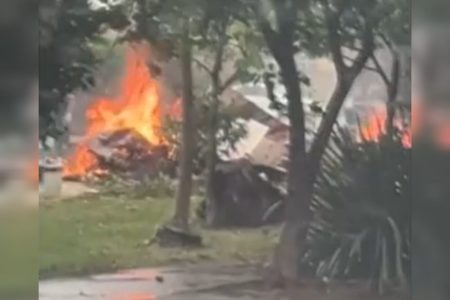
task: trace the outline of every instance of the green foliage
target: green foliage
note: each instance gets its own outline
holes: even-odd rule
[[[222,106],[219,111],[217,131],[216,135],[219,155],[227,155],[234,151],[237,144],[240,140],[246,136],[247,131],[244,123],[238,120],[227,112]],[[201,102],[196,107],[197,111],[196,126],[197,130],[196,143],[194,153],[195,168],[197,173],[203,171],[205,164],[205,158],[209,142],[207,138],[208,126],[208,110],[211,108],[206,104]],[[174,155],[178,155],[180,147],[181,121],[173,118],[166,118],[163,128],[165,134],[168,138],[171,146],[173,146],[173,151]]]
[[[38,279],[37,269],[39,266],[37,253],[40,251],[37,246],[39,242],[39,233],[37,229],[39,222],[38,214],[38,209],[20,206],[19,207],[6,205],[3,204],[0,213],[0,240],[1,246],[0,267],[0,299],[35,299],[38,297],[36,289],[36,283]]]
[[[363,278],[373,280],[374,286],[382,293],[387,286],[395,284],[404,286],[407,282],[407,277],[410,258],[410,219],[409,212],[411,193],[411,149],[403,145],[402,138],[405,133],[398,129],[391,135],[383,135],[378,142],[370,141],[356,142],[354,136],[347,130],[339,129],[334,132],[323,159],[320,173],[317,180],[312,204],[313,218],[307,240],[307,249],[303,254],[303,263],[313,269],[316,275],[321,278]]]
[[[251,22],[244,22],[248,10],[246,5],[241,1],[235,0],[225,2],[217,0],[198,0],[192,1],[172,0],[166,1],[144,0],[135,2],[140,11],[133,16],[137,25],[134,32],[130,34],[130,39],[143,39],[150,42],[157,52],[161,52],[162,59],[170,59],[179,57],[179,43],[188,19],[189,33],[189,41],[192,45],[193,53],[195,106],[196,112],[196,126],[197,130],[195,156],[196,171],[200,172],[205,166],[205,159],[210,142],[208,136],[210,130],[214,130],[219,151],[226,152],[234,150],[235,145],[246,133],[244,125],[226,112],[221,103],[221,97],[224,91],[236,82],[248,82],[254,80],[264,67],[260,51],[263,44]],[[181,121],[168,118],[165,123],[165,131],[170,140],[171,144],[175,146],[174,152],[178,153],[181,129]]]
[[[352,53],[357,53],[362,50],[361,46],[367,32],[366,28],[371,28],[375,36],[383,35],[398,44],[409,44],[410,34],[410,2],[406,0],[375,1],[371,0],[356,0],[344,1],[340,0],[300,1],[293,4],[288,1],[273,1],[267,0],[262,2],[271,4],[265,6],[265,18],[278,18],[278,26],[290,21],[288,15],[295,19],[293,33],[294,46],[297,51],[314,57],[321,56],[329,56],[333,50],[330,46],[330,42],[338,43],[343,51],[345,62],[348,66],[351,62]],[[277,31],[275,20],[269,20],[272,24],[272,29]]]
[[[39,71],[40,105],[39,113],[40,121],[40,138],[43,142],[47,136],[58,137],[65,129],[61,120],[60,112],[64,107],[65,101],[68,94],[79,88],[88,88],[95,83],[94,72],[99,60],[92,48],[92,44],[98,41],[106,29],[121,29],[128,25],[128,21],[121,6],[112,6],[94,11],[87,0],[77,1],[67,1],[47,0],[39,8],[39,60],[41,67]]]
[[[382,6],[380,6],[377,13],[383,17],[381,20],[380,28],[377,33],[386,37],[390,40],[397,45],[411,45],[411,2],[408,0],[387,0],[389,1],[384,1]]]

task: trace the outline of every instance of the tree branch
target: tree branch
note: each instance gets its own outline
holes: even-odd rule
[[[264,14],[262,6],[259,7],[260,11],[258,14],[258,21],[260,29],[263,34],[268,46],[277,62],[282,61],[285,55],[285,53],[294,51],[292,43],[294,32],[295,15],[296,11],[293,7],[289,9],[287,7],[283,7],[281,1],[273,1],[273,6],[276,16],[276,21],[278,28],[277,32],[272,28],[269,21]],[[298,5],[297,1],[293,1],[292,5]],[[286,47],[290,47],[292,49],[286,49]]]
[[[211,76],[212,75],[212,71],[207,64],[206,64],[202,61],[197,58],[193,58],[193,62],[194,62],[201,68],[205,71]]]
[[[313,181],[320,168],[320,162],[329,140],[332,130],[342,106],[352,86],[354,81],[366,64],[375,47],[373,29],[373,16],[369,15],[364,16],[365,18],[363,33],[363,37],[361,43],[361,51],[359,51],[351,66],[347,66],[343,64],[342,47],[339,33],[336,29],[339,25],[339,10],[333,14],[327,5],[328,9],[327,18],[329,42],[338,75],[338,80],[335,88],[326,108],[325,113],[320,122],[317,134],[314,139],[308,152],[308,168]],[[320,0],[324,3],[327,3],[326,0]],[[347,3],[345,0],[340,3]]]
[[[220,94],[236,81],[239,77],[239,70],[236,70],[233,74],[229,76],[219,88],[219,94]]]
[[[354,63],[350,68],[350,76],[357,76],[366,64],[370,56],[373,54],[375,46],[373,27],[372,18],[371,16],[366,16],[366,19],[364,23],[364,29],[363,34],[361,51],[359,51]]]
[[[264,19],[265,18],[260,17],[259,23],[261,31],[263,34],[269,48],[277,61],[281,60],[282,59],[282,55],[279,50],[279,47],[276,46],[280,44],[279,42],[276,34],[269,24],[268,20]]]
[[[346,49],[353,51],[359,52],[363,49],[362,48],[353,46],[351,45],[343,45],[343,48]]]
[[[218,33],[219,37],[220,36],[219,40],[217,44],[217,49],[213,67],[211,74],[212,78],[213,81],[217,81],[217,83],[218,83],[223,64],[223,57],[225,49],[226,44],[227,42],[226,29],[228,21],[224,20],[221,25],[220,31]]]
[[[396,52],[392,43],[387,37],[385,34],[381,33],[379,35],[380,38],[387,47],[391,52]]]
[[[377,73],[378,75],[378,69],[374,67],[371,67],[367,65],[365,65],[364,67],[364,71],[365,70]],[[345,55],[343,55],[344,61],[347,61],[353,63],[355,62],[355,59]]]
[[[339,19],[342,13],[343,5],[340,6],[339,9],[333,12],[327,0],[320,0],[325,10],[325,19],[326,25],[328,32],[328,42],[330,47],[330,51],[339,77],[346,71],[346,66],[344,62],[342,51],[342,44],[341,37],[339,33],[340,25]]]
[[[391,81],[376,57],[377,56],[373,53],[372,52],[371,59],[375,66],[376,72],[379,74],[386,86],[390,86],[391,82]]]

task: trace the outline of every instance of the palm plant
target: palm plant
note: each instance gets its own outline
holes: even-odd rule
[[[405,144],[405,127],[399,126],[389,133],[384,130],[379,130],[376,138],[367,139],[360,127],[358,137],[348,129],[341,129],[337,125],[322,161],[321,170],[316,182],[315,191],[311,209],[313,213],[313,217],[308,234],[307,243],[302,256],[302,263],[313,271],[315,275],[323,279],[342,278],[346,279],[357,278],[369,279],[379,292],[385,291],[386,287],[393,284],[403,286],[407,284],[410,255],[410,186],[411,148]]]

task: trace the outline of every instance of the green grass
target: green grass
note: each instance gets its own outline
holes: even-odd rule
[[[216,231],[198,230],[204,239],[205,247],[200,249],[177,249],[161,248],[156,245],[148,246],[156,227],[170,219],[173,208],[173,199],[166,197],[156,199],[149,197],[134,197],[132,193],[129,195],[97,195],[74,199],[56,203],[41,205],[40,212],[40,277],[79,275],[100,272],[112,271],[125,268],[159,266],[170,266],[183,264],[212,262],[225,263],[248,262],[259,262],[266,258],[273,250],[277,229],[226,230]]]
[[[38,259],[37,255],[38,249],[37,210],[34,208],[12,207],[1,207],[0,214],[0,299],[36,299],[37,295],[37,281],[38,275],[37,271]]]

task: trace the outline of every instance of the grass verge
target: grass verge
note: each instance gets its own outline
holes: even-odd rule
[[[277,234],[277,228],[213,231],[198,229],[204,239],[206,247],[199,249],[175,249],[161,248],[156,245],[148,246],[157,226],[169,220],[173,209],[173,200],[167,196],[156,199],[151,197],[134,197],[132,193],[119,195],[104,194],[80,197],[60,202],[42,204],[40,210],[40,277],[71,276],[110,271],[127,268],[148,267],[204,263],[210,262],[231,263],[245,262],[254,263],[263,261],[273,250]]]
[[[34,207],[8,207],[2,206],[0,212],[0,299],[37,299],[37,280],[38,276],[37,269],[38,238],[37,223],[37,209]]]

